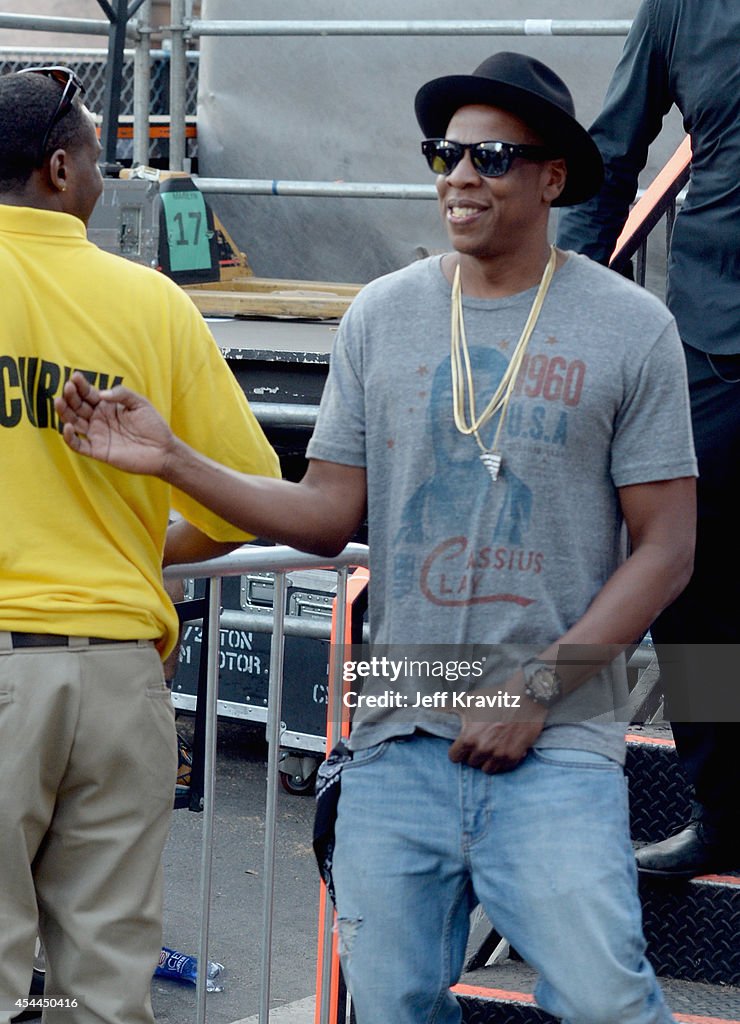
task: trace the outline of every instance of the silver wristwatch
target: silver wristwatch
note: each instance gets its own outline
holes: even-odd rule
[[[554,666],[540,660],[536,657],[532,657],[522,664],[522,670],[525,680],[524,692],[528,698],[537,703],[548,708],[554,705],[562,696],[562,682]]]

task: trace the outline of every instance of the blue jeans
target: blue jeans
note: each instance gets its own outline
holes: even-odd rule
[[[463,965],[471,911],[478,900],[494,926],[541,976],[535,993],[539,1006],[570,1024],[665,1024],[673,1020],[645,955],[634,857],[629,838],[626,786],[621,766],[601,755],[577,750],[534,749],[513,772],[492,776],[448,760],[449,741],[419,734],[358,751],[342,773],[333,867],[336,890],[340,955],[358,1024],[460,1024],[461,1012],[449,989],[458,981]]]

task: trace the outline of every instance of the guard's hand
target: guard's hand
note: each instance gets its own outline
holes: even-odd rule
[[[63,436],[69,447],[81,454],[110,464],[126,471],[152,475],[161,475],[175,440],[167,424],[148,401],[129,389],[120,386],[102,392],[92,386],[81,373],[75,372],[65,384],[61,395],[55,399],[55,408],[64,425]]]
[[[507,772],[517,767],[540,735],[548,710],[527,702],[529,706],[526,719],[503,722],[484,722],[463,716],[461,731],[449,750],[450,760],[477,768],[488,774]]]

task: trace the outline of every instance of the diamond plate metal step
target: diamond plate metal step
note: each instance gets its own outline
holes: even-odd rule
[[[720,984],[740,986],[740,872],[724,875],[707,875],[689,882],[669,884],[641,878],[640,892],[643,908],[643,927],[648,946],[648,957],[659,975]]]
[[[641,877],[640,886],[644,928],[650,961],[659,975],[700,982],[740,986],[740,871],[671,883]],[[636,729],[629,735],[626,769],[630,798],[631,832],[637,845],[662,839],[678,830],[688,821],[690,810],[687,784],[677,759],[669,726]]]
[[[455,988],[462,1010],[464,1024],[557,1024],[556,1019],[535,1005],[533,993],[537,973],[523,962],[505,961],[500,964],[464,975],[461,984]],[[661,984],[676,1021],[680,1024],[740,1024],[740,988],[666,979],[661,979]]]
[[[641,877],[640,894],[643,906],[643,923],[649,959],[660,977],[729,986],[740,986],[740,875],[740,871],[672,883]],[[686,782],[677,760],[669,726],[636,729],[628,738],[627,776],[630,795],[631,829],[636,845],[665,838],[683,826],[688,821],[690,809]],[[479,968],[486,963],[499,939],[484,916],[472,933],[467,969]],[[514,1008],[512,1020],[522,1013],[521,1008]]]
[[[690,804],[687,781],[678,761],[669,725],[647,729],[636,729],[628,734],[627,753],[625,768],[629,791],[631,832],[633,840],[640,842],[651,842],[663,839],[677,831],[687,823],[690,813]]]

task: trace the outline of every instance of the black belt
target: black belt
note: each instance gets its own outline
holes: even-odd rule
[[[68,647],[71,642],[75,642],[81,638],[62,635],[19,632],[11,632],[10,635],[12,648],[47,647]],[[94,637],[87,638],[90,645],[131,643],[136,641]]]

